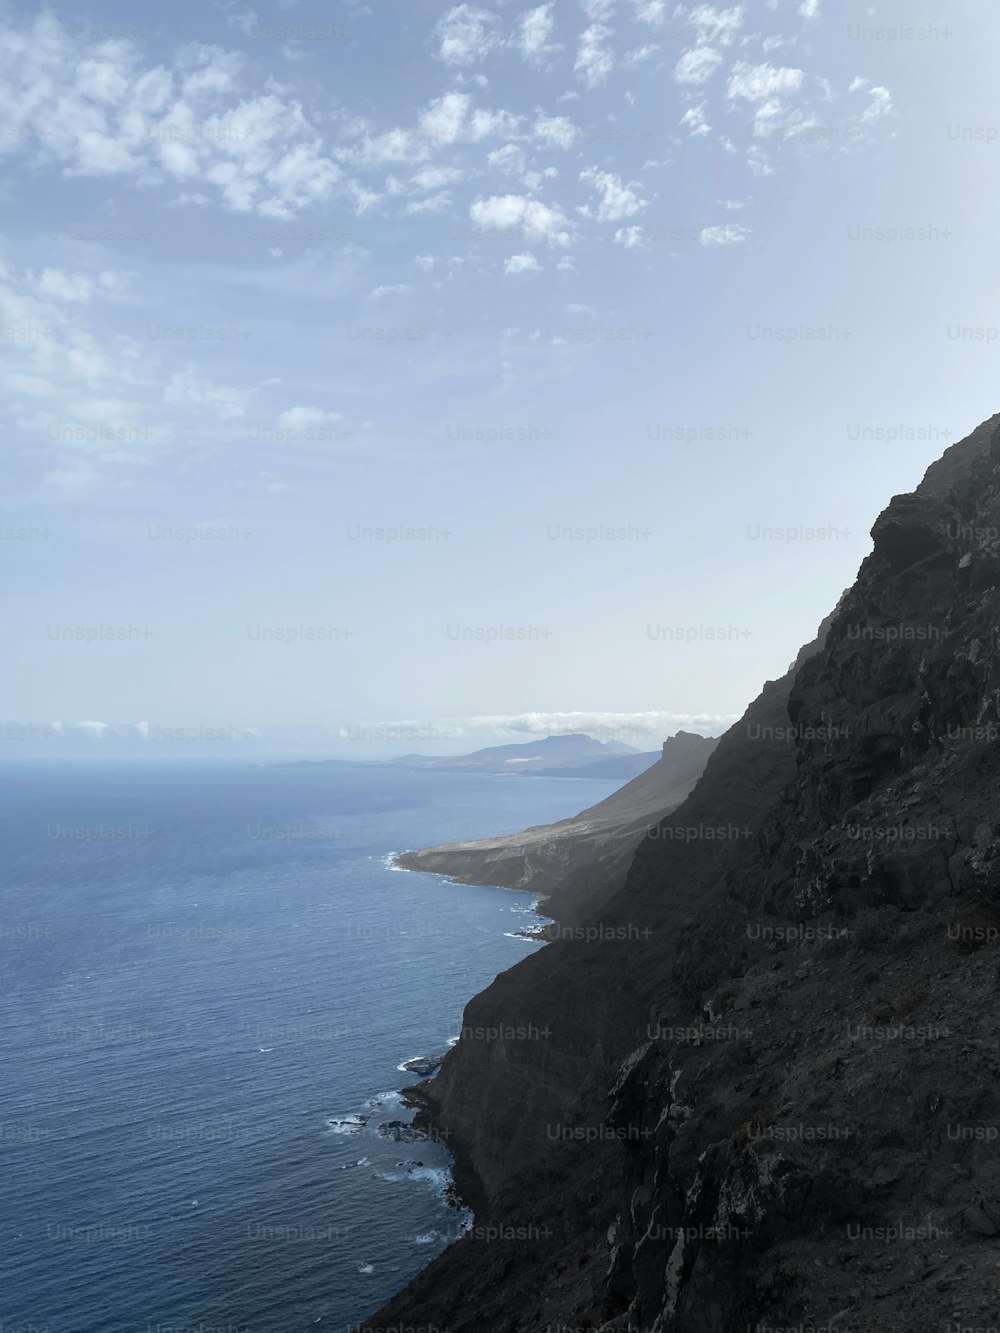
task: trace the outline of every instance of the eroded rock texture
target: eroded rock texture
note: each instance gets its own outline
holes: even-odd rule
[[[933,465],[915,494],[895,497],[873,527],[874,549],[814,644],[782,681],[771,682],[717,747],[692,795],[640,843],[623,889],[580,930],[513,967],[467,1007],[465,1036],[422,1092],[430,1114],[450,1134],[480,1230],[450,1248],[369,1323],[435,1325],[442,1330],[642,1329],[663,1333],[733,1333],[760,1325],[903,1333],[1000,1325],[1000,650],[1000,418],[992,418]]]

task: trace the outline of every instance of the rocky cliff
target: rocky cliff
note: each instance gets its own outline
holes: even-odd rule
[[[602,801],[575,816],[550,825],[534,826],[520,833],[405,852],[396,859],[402,868],[445,874],[464,884],[485,884],[531,890],[545,900],[545,911],[562,923],[580,921],[622,887],[635,850],[650,826],[681,803],[702,773],[717,740],[682,731],[665,741],[658,761]]]
[[[1000,1325],[1000,1004],[1000,814],[1000,434],[995,416],[931,467],[916,493],[895,497],[872,529],[874,549],[818,638],[783,680],[770,683],[717,747],[692,795],[640,842],[624,886],[595,917],[501,976],[467,1007],[463,1036],[421,1098],[456,1150],[458,1178],[476,1202],[476,1226],[375,1316],[370,1325],[434,1324],[441,1330],[643,1329],[656,1333],[729,1333],[762,1327],[895,1333]]]

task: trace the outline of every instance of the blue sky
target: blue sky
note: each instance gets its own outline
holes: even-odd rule
[[[947,447],[997,408],[997,186],[1000,143],[991,63],[1000,17],[986,5],[775,0],[719,7],[638,0],[452,4],[180,4],[141,15],[136,6],[0,10],[0,345],[4,601],[0,750],[21,753],[50,730],[143,745],[171,728],[290,739],[329,754],[392,752],[409,731],[429,751],[581,728],[651,747],[680,725],[717,733],[786,665],[856,574],[875,514]]]

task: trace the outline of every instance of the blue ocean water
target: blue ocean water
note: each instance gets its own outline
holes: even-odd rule
[[[4,1048],[0,1106],[0,1328],[65,1333],[142,1333],[184,1330],[271,1333],[340,1329],[369,1313],[459,1234],[467,1219],[444,1199],[449,1157],[440,1142],[398,1142],[377,1132],[393,1120],[409,1121],[397,1091],[417,1078],[398,1069],[409,1058],[443,1053],[470,996],[537,945],[512,933],[531,923],[531,898],[502,889],[464,887],[390,868],[389,855],[405,848],[507,831],[565,817],[606,796],[616,783],[581,780],[412,773],[368,766],[116,765],[8,765],[0,769],[0,1002]]]

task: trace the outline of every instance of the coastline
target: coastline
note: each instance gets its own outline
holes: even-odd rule
[[[428,1078],[401,1090],[402,1105],[414,1111],[412,1127],[435,1141],[443,1143],[451,1157],[450,1182],[445,1191],[445,1196],[449,1204],[457,1209],[470,1211],[478,1224],[487,1209],[486,1191],[473,1166],[471,1151],[459,1142],[453,1142],[452,1132],[439,1126],[440,1106],[433,1093],[434,1078]]]
[[[411,1126],[429,1139],[443,1144],[451,1158],[451,1180],[445,1192],[449,1205],[471,1211],[477,1224],[487,1212],[488,1202],[486,1189],[473,1164],[472,1147],[454,1139],[454,1132],[441,1125],[441,1104],[435,1093],[435,1085],[448,1059],[453,1055],[461,1037],[449,1039],[448,1048],[440,1058],[432,1074],[398,1090],[402,1106],[414,1111]],[[540,918],[540,924],[529,929],[505,932],[505,936],[539,944],[551,943],[549,931],[559,924],[540,910],[547,899],[541,894],[533,896],[531,906],[525,913]],[[495,883],[472,883],[419,866],[411,867],[400,864],[400,859],[408,853],[388,853],[385,859],[387,869],[431,875],[450,884],[472,888],[492,887],[506,889],[514,893],[530,893],[526,889]],[[466,1007],[476,999],[481,992],[473,992],[466,1002]],[[521,962],[519,958],[510,963],[511,968]],[[398,1066],[402,1070],[407,1061]]]

